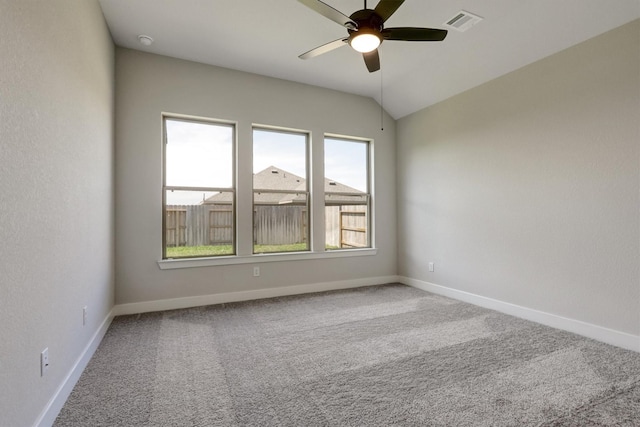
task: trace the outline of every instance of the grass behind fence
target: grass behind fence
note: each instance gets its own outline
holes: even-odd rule
[[[233,255],[233,249],[231,245],[210,245],[208,246],[189,246],[167,247],[166,252],[166,258],[197,257],[228,255]],[[273,245],[254,245],[254,253],[292,252],[308,250],[306,243],[295,243],[297,244]]]

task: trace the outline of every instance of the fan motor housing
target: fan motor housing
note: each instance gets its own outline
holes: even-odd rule
[[[379,36],[380,39],[382,40],[381,32],[383,28],[383,20],[374,10],[368,9],[363,9],[353,13],[349,18],[357,24],[358,28],[357,30],[347,29],[350,35],[359,31],[366,30]]]

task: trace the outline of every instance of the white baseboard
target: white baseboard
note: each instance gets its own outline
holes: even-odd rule
[[[448,297],[511,315],[555,328],[567,331],[609,344],[634,351],[640,352],[640,336],[638,336],[592,324],[521,306],[446,287],[423,281],[401,276],[397,279],[401,283],[436,294]]]
[[[301,294],[352,288],[398,282],[398,276],[380,276],[367,278],[342,281],[329,282],[254,290],[186,297],[116,305],[113,311],[115,316],[187,308],[208,305],[251,300]]]
[[[112,310],[106,317],[98,328],[74,365],[54,394],[34,424],[35,427],[51,427],[85,368],[101,342],[113,319],[114,315]]]

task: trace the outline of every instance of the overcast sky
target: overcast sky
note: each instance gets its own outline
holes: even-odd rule
[[[166,185],[174,186],[230,187],[233,181],[232,176],[233,154],[232,150],[233,130],[232,126],[204,124],[174,120],[167,120],[166,173]],[[253,136],[254,158],[253,172],[256,173],[270,166],[275,166],[299,176],[306,177],[305,135],[299,134],[268,131],[256,129]],[[366,191],[366,144],[343,140],[325,139],[325,176],[329,178],[362,191]],[[198,203],[213,193],[203,195],[203,191],[193,192],[182,192],[174,191],[167,195],[167,204],[189,204]]]

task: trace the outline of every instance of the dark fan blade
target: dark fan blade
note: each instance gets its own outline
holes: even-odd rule
[[[301,3],[305,5],[310,8],[316,12],[337,23],[340,25],[353,30],[357,29],[357,25],[347,16],[330,6],[323,2],[319,0],[297,0]]]
[[[300,59],[307,59],[315,57],[330,51],[338,48],[347,44],[349,38],[341,38],[315,48],[311,50],[300,55],[299,56]]]
[[[382,35],[385,40],[420,41],[440,41],[444,40],[447,34],[447,30],[427,28],[407,27],[397,27],[395,28],[387,28],[382,30]]]
[[[379,54],[377,49],[367,53],[363,53],[363,57],[366,65],[369,72],[374,72],[379,70],[380,68],[380,63]]]
[[[385,21],[403,4],[404,0],[381,0],[376,7],[374,11]]]

